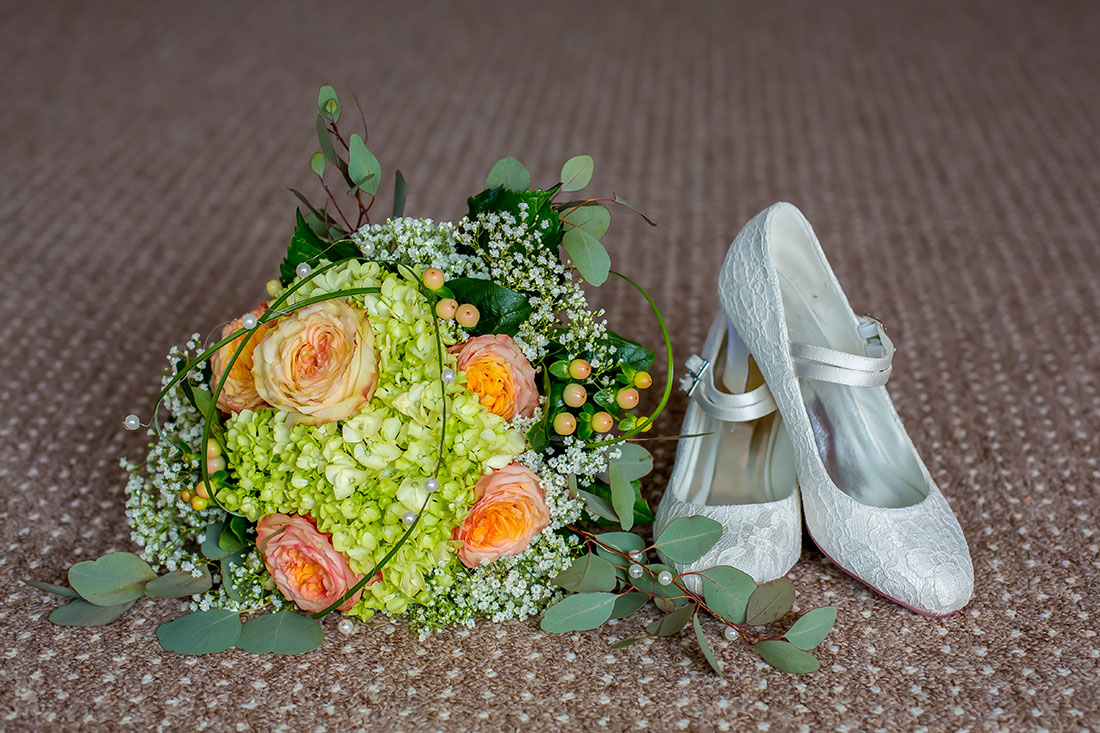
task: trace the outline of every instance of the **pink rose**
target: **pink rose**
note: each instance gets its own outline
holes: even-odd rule
[[[479,396],[480,402],[492,413],[509,420],[517,415],[531,416],[539,402],[539,397],[535,384],[535,372],[532,366],[511,337],[506,335],[483,335],[472,338],[462,345],[451,347],[451,353],[457,353],[457,368],[467,374],[467,388]]]
[[[214,389],[224,373],[226,364],[239,346],[241,340],[247,337],[248,341],[230,370],[217,401],[217,407],[224,412],[238,412],[248,409],[258,409],[266,404],[257,392],[252,374],[254,351],[257,345],[270,328],[270,324],[260,324],[249,334],[240,337],[221,348],[211,358],[211,389]],[[225,338],[242,327],[241,318],[237,318],[224,327],[221,336]],[[258,318],[267,310],[267,303],[262,303],[250,313]]]
[[[533,538],[549,525],[549,512],[543,492],[536,476],[527,468],[517,463],[513,463],[481,478],[475,487],[476,502],[464,520],[452,533],[452,539],[463,543],[457,551],[459,559],[468,567],[472,568],[484,563],[492,562],[502,556],[520,554],[529,546]]]
[[[377,385],[377,358],[374,347],[374,334],[364,311],[340,299],[317,303],[293,312],[266,335],[256,348],[252,373],[259,396],[271,405],[292,415],[292,422],[315,425],[347,418],[368,403]]]
[[[318,531],[313,521],[309,517],[269,514],[260,519],[256,527],[258,548],[263,557],[265,565],[282,594],[303,610],[311,612],[322,611],[340,598],[364,576],[353,572],[345,556],[334,549],[329,535]],[[351,609],[363,594],[361,589],[337,608],[343,612]]]

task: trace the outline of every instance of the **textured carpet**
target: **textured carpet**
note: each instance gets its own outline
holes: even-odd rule
[[[24,3],[4,2],[0,39],[0,248],[0,548],[0,728],[9,730],[150,728],[451,730],[550,729],[995,730],[1100,728],[1100,551],[1096,508],[1100,494],[1100,149],[1096,137],[1100,108],[1100,4],[670,3],[417,4]],[[618,264],[651,289],[670,316],[680,359],[698,347],[713,312],[715,271],[740,224],[774,199],[794,200],[814,223],[856,310],[881,317],[900,347],[891,388],[900,413],[961,521],[973,552],[977,590],[967,610],[942,622],[918,617],[870,593],[809,548],[792,573],[803,605],[836,604],[841,612],[816,676],[794,677],[771,671],[739,644],[716,644],[729,674],[713,676],[686,636],[609,652],[609,642],[641,632],[637,619],[591,633],[548,637],[532,621],[445,632],[426,641],[381,620],[346,638],[332,630],[322,650],[297,658],[259,658],[240,653],[186,659],[160,651],[153,628],[179,612],[176,602],[145,602],[117,624],[92,630],[55,628],[45,620],[55,601],[14,581],[25,576],[57,581],[70,563],[131,546],[122,511],[121,455],[140,456],[144,440],[119,429],[122,415],[148,412],[167,347],[252,306],[282,256],[295,205],[285,186],[309,188],[315,90],[324,81],[362,100],[382,164],[407,174],[410,214],[454,219],[496,158],[514,153],[547,183],[570,154],[595,155],[597,188],[620,193],[659,221],[657,230],[618,212],[609,245]],[[598,297],[628,333],[653,340],[658,334],[638,296],[611,284]],[[664,442],[648,494],[659,495],[675,446]],[[685,403],[678,395],[660,429],[675,434]]]

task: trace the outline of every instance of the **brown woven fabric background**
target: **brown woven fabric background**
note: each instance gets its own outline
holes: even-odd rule
[[[150,728],[443,730],[560,729],[988,730],[1100,728],[1100,553],[1096,507],[1100,492],[1100,145],[1098,4],[597,3],[303,4],[3,2],[0,30],[0,248],[0,585],[0,728],[9,730]],[[160,650],[154,626],[180,613],[175,602],[144,602],[117,624],[97,629],[60,629],[45,620],[56,601],[15,582],[25,576],[59,582],[70,563],[131,546],[122,508],[121,454],[139,457],[145,441],[119,427],[125,413],[148,414],[167,347],[251,307],[275,272],[293,222],[289,185],[309,189],[315,90],[324,81],[361,98],[371,123],[370,141],[389,173],[401,166],[410,183],[409,215],[457,218],[496,158],[514,153],[546,184],[570,154],[595,155],[597,189],[621,193],[660,222],[657,230],[620,211],[608,241],[617,264],[651,289],[671,319],[678,358],[697,348],[715,308],[715,270],[739,225],[772,200],[791,199],[812,219],[856,310],[880,316],[900,347],[892,390],[900,413],[964,525],[975,562],[977,594],[966,611],[942,622],[919,617],[872,595],[808,548],[792,574],[804,606],[835,603],[841,612],[816,676],[794,677],[770,671],[740,644],[717,643],[728,676],[713,677],[686,636],[609,653],[608,643],[642,631],[635,619],[592,633],[547,637],[531,621],[444,632],[424,642],[381,619],[346,638],[332,630],[321,650],[299,658],[259,658],[240,653],[185,659]],[[638,296],[610,284],[598,296],[622,331],[655,341],[658,333]],[[649,493],[659,495],[675,446],[665,443]],[[660,432],[675,434],[685,401],[676,396]]]

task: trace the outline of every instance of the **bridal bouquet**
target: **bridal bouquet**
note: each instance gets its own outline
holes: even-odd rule
[[[707,551],[722,532],[703,516],[678,520],[651,545],[629,529],[653,518],[639,488],[653,460],[635,439],[648,430],[672,393],[671,345],[659,311],[642,288],[612,270],[602,239],[612,219],[605,203],[629,207],[620,197],[570,198],[592,178],[592,158],[580,155],[564,163],[558,183],[534,190],[527,170],[512,157],[495,164],[482,191],[468,199],[469,214],[456,224],[404,217],[405,181],[395,173],[393,216],[380,225],[369,220],[383,171],[361,135],[343,132],[340,102],[331,87],[321,88],[316,123],[321,150],[310,161],[326,200],[317,205],[304,196],[279,274],[253,309],[173,349],[150,422],[130,414],[127,429],[149,428],[152,441],[143,463],[122,462],[128,472],[126,510],[140,554],[115,553],[71,567],[68,587],[35,582],[36,587],[74,599],[50,616],[59,625],[98,625],[122,616],[141,596],[190,597],[191,613],[158,627],[157,638],[166,649],[194,655],[238,648],[255,653],[302,653],[322,644],[321,617],[338,611],[345,634],[378,612],[428,633],[445,625],[521,619],[543,612],[546,631],[582,630],[628,615],[652,599],[664,614],[654,634],[676,633],[691,620],[708,659],[717,667],[696,617],[702,608],[742,635],[751,594],[783,613],[785,589],[757,587],[745,575],[714,574],[710,606],[646,554],[654,548],[683,556]],[[624,278],[651,304],[664,332],[669,380],[653,414],[638,415],[640,392],[650,388],[654,351],[616,333],[587,301],[583,283],[598,287],[612,275]],[[595,533],[599,525],[617,524],[624,531]]]

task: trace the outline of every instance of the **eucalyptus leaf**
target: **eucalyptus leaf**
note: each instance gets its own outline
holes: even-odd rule
[[[588,155],[579,155],[569,159],[563,166],[561,173],[561,190],[567,192],[581,190],[588,185],[592,177],[594,169],[594,162],[592,157]]]
[[[784,636],[792,644],[800,649],[808,651],[812,649],[822,642],[833,628],[837,614],[836,607],[828,606],[814,609],[801,616]]]
[[[220,561],[220,572],[222,579],[222,584],[226,592],[232,600],[239,602],[243,602],[244,598],[239,589],[234,578],[233,568],[243,563],[245,551],[243,550],[225,556]]]
[[[586,231],[579,228],[571,228],[566,231],[562,241],[562,244],[582,278],[594,286],[598,287],[606,281],[610,271],[610,256],[602,243]]]
[[[333,164],[337,164],[338,159],[328,130],[323,117],[319,114],[316,119],[316,128],[319,144],[324,157]]]
[[[135,600],[143,595],[146,583],[156,577],[155,573],[145,561],[133,553],[117,552],[108,554],[96,560],[78,563],[70,568],[68,577],[71,587],[84,599],[93,604],[103,606],[115,606]]]
[[[597,239],[601,239],[608,231],[611,221],[611,213],[600,204],[580,206],[566,213],[566,216],[562,218],[562,223],[567,232],[573,228],[581,229]]]
[[[63,626],[97,626],[106,624],[118,618],[133,606],[136,601],[132,600],[116,605],[96,605],[81,599],[77,599],[55,609],[51,614],[49,618],[52,623]]]
[[[354,185],[361,188],[366,193],[372,196],[378,191],[382,170],[377,158],[367,147],[361,136],[356,133],[351,135],[349,142],[349,152],[348,173]]]
[[[200,577],[193,576],[190,571],[181,570],[170,572],[151,581],[145,587],[146,596],[155,597],[184,597],[204,593],[211,588],[212,580],[208,570],[203,568]]]
[[[719,676],[723,676],[723,668],[722,664],[715,656],[710,644],[705,635],[698,614],[693,617],[693,626],[695,635],[705,659],[716,672]]]
[[[672,610],[646,627],[647,632],[659,636],[671,636],[680,632],[690,620],[696,609],[695,605],[685,605]]]
[[[628,481],[634,481],[642,478],[650,473],[653,468],[653,456],[647,449],[636,443],[624,442],[618,446],[621,454],[618,458],[613,458],[610,462],[618,466]]]
[[[757,586],[751,576],[735,568],[728,566],[715,566],[702,571],[700,575],[705,600],[709,608],[728,622],[739,625],[745,623],[746,610],[749,599]]]
[[[39,581],[29,580],[23,580],[24,583],[39,590],[52,594],[66,597],[79,599],[80,595],[76,591],[69,587],[52,584]]]
[[[745,624],[757,626],[769,624],[779,619],[791,610],[795,594],[793,583],[786,577],[781,577],[774,580],[758,585],[749,598],[746,609]]]
[[[199,655],[224,651],[236,645],[241,635],[242,627],[239,615],[235,612],[219,609],[210,609],[189,614],[170,622],[160,625],[157,630],[157,637],[164,649],[182,654]]]
[[[666,557],[674,562],[684,564],[692,563],[698,560],[711,549],[722,535],[722,524],[712,519],[699,515],[677,518],[667,525],[657,538],[655,544]]]
[[[318,108],[321,113],[334,121],[338,121],[340,114],[340,108],[337,95],[333,87],[329,85],[324,85],[320,87],[318,95]]]
[[[606,500],[588,491],[582,489],[578,489],[578,495],[582,497],[585,501],[587,511],[594,517],[600,517],[614,522],[618,521],[618,517],[613,508]]]
[[[570,591],[582,592],[611,591],[615,589],[617,582],[616,570],[612,563],[600,556],[589,553],[576,559],[570,567],[553,578],[552,582]]]
[[[600,542],[623,552],[631,554],[644,550],[646,546],[645,540],[640,536],[634,533],[628,532],[604,532],[595,536]]]
[[[514,156],[509,156],[498,161],[492,168],[486,180],[486,189],[502,188],[515,191],[525,191],[529,189],[531,180],[530,175],[526,168]]]
[[[612,643],[609,647],[610,649],[617,650],[627,648],[642,640],[642,637],[636,637],[634,638],[628,638]]]
[[[345,193],[349,196],[355,196],[361,189],[369,193],[370,193],[368,184],[372,183],[375,178],[375,173],[370,173],[360,180]],[[377,183],[375,183],[375,191],[377,188]]]
[[[323,176],[326,166],[326,162],[323,153],[319,152],[316,152],[312,155],[310,164],[312,171],[319,177]]]
[[[599,627],[610,618],[616,599],[615,594],[601,592],[597,593],[581,593],[570,595],[546,609],[540,625],[543,631],[554,633],[589,630]]]
[[[649,596],[643,593],[632,591],[624,594],[619,595],[614,605],[611,615],[611,619],[620,619],[631,615],[641,608],[649,600]]]
[[[610,481],[612,505],[619,518],[623,530],[630,530],[633,525],[634,515],[633,511],[634,503],[634,489],[631,483],[626,477],[623,470],[614,462],[609,465],[608,473]]]
[[[393,211],[393,218],[403,218],[407,195],[407,186],[406,181],[401,170],[396,170],[395,177]]]
[[[275,653],[285,655],[294,655],[311,651],[319,647],[323,641],[324,633],[323,628],[319,622],[287,610],[283,610],[251,619],[243,627],[236,645],[240,649],[255,654]]]
[[[223,522],[214,522],[206,526],[204,533],[204,538],[201,544],[200,550],[206,558],[215,561],[220,560],[231,553],[224,550],[219,546],[219,540],[223,527]]]
[[[632,481],[631,485],[634,493],[633,524],[642,524],[654,521],[654,515],[640,491],[641,481]],[[610,485],[598,481],[588,486],[589,492],[599,497],[609,504],[612,498]],[[618,518],[611,520],[602,519],[596,520],[602,524],[611,525],[618,524]]]
[[[811,673],[819,669],[819,663],[812,655],[783,640],[768,640],[755,643],[754,648],[767,663],[774,668],[784,672],[796,674]]]
[[[615,202],[633,211],[643,218],[649,225],[654,227],[658,225],[643,213],[616,194],[614,194],[613,198]]]

